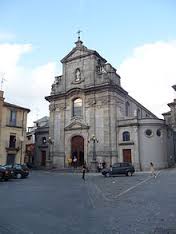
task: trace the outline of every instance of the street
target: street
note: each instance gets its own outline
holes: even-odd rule
[[[149,173],[137,173],[131,177],[121,176],[110,178],[105,178],[99,174],[86,174],[86,182],[83,181],[80,174],[72,173],[62,173],[46,171],[32,171],[29,178],[0,183],[0,233],[17,234],[74,234],[113,234],[120,233],[124,234],[139,233],[155,233],[159,234],[166,233],[176,233],[176,169],[161,170],[156,179],[151,177]]]

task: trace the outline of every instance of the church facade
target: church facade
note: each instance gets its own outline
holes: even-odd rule
[[[76,156],[78,166],[82,166],[85,161],[92,168],[99,162],[105,161],[108,166],[116,162],[130,162],[134,165],[136,170],[148,170],[151,160],[157,168],[164,168],[168,166],[169,144],[168,132],[169,130],[165,124],[164,120],[159,119],[151,112],[128,94],[128,92],[121,87],[121,78],[117,73],[115,68],[110,64],[98,53],[85,47],[79,37],[75,47],[61,60],[63,67],[63,75],[55,77],[55,80],[52,86],[50,95],[44,98],[49,102],[50,117],[49,124],[49,135],[51,140],[50,149],[50,157],[48,164],[61,168],[68,166],[68,158]]]

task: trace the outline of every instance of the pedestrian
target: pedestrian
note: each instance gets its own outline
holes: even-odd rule
[[[106,167],[106,163],[103,159],[102,166],[104,170]]]
[[[71,167],[72,163],[72,159],[69,155],[68,160],[68,166]]]
[[[156,173],[155,172],[154,165],[151,161],[150,164],[151,177],[152,176],[154,176],[156,179]]]
[[[74,168],[78,167],[77,166],[77,157],[75,155],[73,159]]]
[[[110,170],[112,173],[112,165],[110,163]]]
[[[97,166],[97,172],[100,172],[101,170],[101,168],[100,161]]]
[[[82,178],[85,182],[85,177],[86,169],[86,165],[84,163],[82,170]]]

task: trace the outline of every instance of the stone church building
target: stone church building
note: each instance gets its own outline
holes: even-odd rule
[[[168,136],[168,129],[164,121],[158,118],[151,112],[128,94],[128,92],[121,87],[121,77],[117,74],[116,69],[103,58],[97,51],[89,49],[85,47],[79,36],[76,45],[61,61],[63,68],[63,74],[60,76],[56,76],[51,91],[50,95],[44,98],[49,102],[50,118],[49,128],[50,142],[50,158],[47,164],[61,168],[68,166],[68,157],[76,156],[80,167],[85,161],[90,167],[94,168],[97,162],[105,161],[108,166],[116,162],[130,162],[134,165],[136,170],[145,170],[149,169],[149,164],[152,160],[156,168],[163,168],[168,166],[169,144],[170,144]]]

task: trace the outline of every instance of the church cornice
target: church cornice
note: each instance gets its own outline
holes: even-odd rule
[[[128,95],[128,92],[124,90],[124,89],[117,85],[103,84],[105,85],[93,86],[84,89],[78,88],[73,88],[67,91],[68,92],[59,93],[61,94],[56,94],[48,96],[45,97],[46,100],[50,102],[51,101],[53,100],[62,98],[66,96],[66,97],[72,94],[89,93],[94,93],[96,90],[96,92],[104,90],[103,91],[109,90],[107,91],[114,91],[120,93],[124,95]]]

